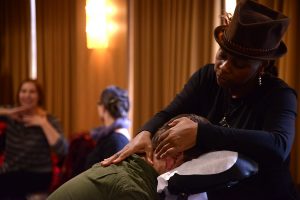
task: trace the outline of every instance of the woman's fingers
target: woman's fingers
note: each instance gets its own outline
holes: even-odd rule
[[[124,149],[120,151],[121,152],[115,154],[115,159],[112,160],[113,165],[114,164],[118,163],[122,161],[134,153],[136,152],[133,152],[132,148],[124,148]]]
[[[175,126],[181,121],[182,117],[179,118],[174,120],[169,123],[168,125],[171,127]]]
[[[168,155],[177,154],[175,153],[181,152],[194,146],[196,142],[197,130],[197,128],[198,124],[187,118],[183,117],[184,118],[179,118],[169,123],[170,129],[164,132],[158,140],[158,145],[155,151],[158,154],[156,155],[158,158],[162,158]]]
[[[124,147],[124,148],[113,155],[111,157],[107,158],[100,162],[102,166],[109,166],[111,164],[117,163],[123,160],[128,157],[126,156],[129,148],[130,143],[128,144]],[[125,155],[124,153],[125,151]],[[116,162],[117,160],[118,162]]]
[[[131,147],[125,148],[118,153],[117,153],[116,157],[112,162],[113,164],[118,163],[122,161],[131,155],[135,153],[141,153],[145,154],[145,159],[151,164],[153,164],[153,152],[152,145],[140,146],[140,148],[135,148],[138,146],[131,146],[133,145],[129,146]]]
[[[171,149],[171,152],[174,152],[175,146],[170,143],[165,143],[164,147],[163,145],[162,148],[157,152],[156,156],[159,158],[164,158],[168,155],[170,155],[169,153]]]
[[[165,158],[167,156],[177,157],[175,156],[178,155],[179,152],[175,147],[171,147],[169,148],[162,154],[160,158]]]
[[[108,165],[113,164],[113,160],[114,161],[118,158],[120,157],[121,153],[122,150],[120,151],[108,158],[107,158],[100,162],[102,166],[110,166]]]
[[[20,107],[16,107],[11,110],[11,114],[16,114],[24,112],[30,109],[32,107],[28,106],[18,106]]]
[[[29,106],[20,106],[18,107],[12,108],[8,110],[8,116],[17,121],[22,121],[23,115],[23,114],[32,107]]]
[[[164,145],[168,142],[166,139],[169,135],[170,133],[170,129],[161,134],[161,137],[160,135],[158,139],[157,143],[158,141],[158,146],[156,147],[155,152],[159,152]]]
[[[146,152],[146,159],[148,162],[149,163],[152,165],[153,165],[153,149],[151,145],[151,148],[146,149],[145,154]]]
[[[135,138],[120,151],[112,156],[106,159],[101,162],[101,165],[106,166],[115,163],[113,164],[118,163],[125,159],[129,156],[135,153],[145,153],[146,157],[146,161],[147,160],[150,162],[148,163],[152,163],[152,158],[153,152],[151,140],[150,135],[151,137],[151,133],[147,131],[142,131],[144,132],[139,133]]]
[[[167,149],[169,145],[170,147],[171,145],[170,143],[172,138],[172,134],[175,130],[176,133],[176,129],[173,129],[173,127],[177,127],[176,126],[182,119],[183,118],[179,118],[174,120],[168,124],[171,128],[167,130],[163,133],[161,135],[158,140],[158,145],[155,150],[156,154],[157,152],[160,157]],[[165,145],[168,144],[168,146]]]

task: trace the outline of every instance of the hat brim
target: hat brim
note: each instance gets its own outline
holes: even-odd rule
[[[278,47],[270,52],[269,52],[266,54],[262,54],[258,56],[254,56],[249,53],[248,55],[247,52],[242,52],[232,47],[230,47],[225,43],[223,39],[224,35],[224,32],[227,26],[222,25],[215,28],[214,33],[214,38],[221,48],[230,53],[234,55],[242,57],[251,59],[264,60],[274,60],[282,56],[287,52],[287,48],[283,41],[281,41]]]

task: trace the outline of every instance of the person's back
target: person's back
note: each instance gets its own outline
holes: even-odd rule
[[[109,86],[101,92],[98,104],[98,112],[100,120],[103,125],[99,127],[92,129],[91,134],[92,138],[94,138],[96,142],[96,146],[94,150],[88,155],[86,163],[86,170],[94,164],[101,161],[105,158],[110,156],[122,149],[129,141],[130,136],[128,130],[130,123],[128,118],[129,104],[129,100],[128,96],[127,91],[115,86]]]
[[[81,200],[85,199],[94,200],[111,200],[115,199],[130,200],[134,199],[139,200],[143,199],[146,200],[153,200],[158,199],[156,188],[157,182],[156,178],[158,174],[153,167],[148,164],[144,159],[136,155],[133,155],[117,165],[111,165],[108,167],[103,167],[99,164],[95,164],[93,167],[72,179],[66,184],[63,185],[57,190],[49,196],[48,200],[57,200],[61,199],[68,200]]]
[[[93,151],[89,153],[86,159],[85,169],[91,168],[90,167],[94,164],[100,161],[101,161],[117,152],[123,148],[129,141],[127,137],[122,134],[115,131],[114,130],[111,134],[105,137],[98,141],[97,145],[94,147]]]

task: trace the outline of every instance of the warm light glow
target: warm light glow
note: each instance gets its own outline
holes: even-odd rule
[[[117,24],[113,23],[110,23],[109,25],[108,23],[107,30],[109,33],[115,33],[118,29],[118,28]]]
[[[30,0],[30,14],[31,23],[30,21],[31,27],[31,32],[30,39],[31,43],[30,49],[31,47],[30,67],[30,78],[35,79],[37,78],[37,55],[36,32],[36,4],[35,0]]]
[[[87,47],[90,48],[107,48],[109,44],[109,38],[113,32],[114,33],[118,29],[117,25],[113,22],[113,17],[116,13],[116,8],[107,1],[109,0],[86,0],[86,23],[87,43]]]
[[[225,3],[225,10],[227,13],[231,13],[233,15],[235,8],[236,4],[236,0],[226,0]]]
[[[106,14],[111,16],[115,15],[117,10],[115,6],[111,4],[107,4],[106,13]]]

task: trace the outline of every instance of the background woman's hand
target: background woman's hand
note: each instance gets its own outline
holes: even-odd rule
[[[118,163],[125,159],[129,156],[135,153],[145,153],[146,159],[151,165],[153,162],[153,151],[151,137],[151,133],[147,131],[142,131],[133,138],[123,149],[112,156],[102,161],[101,164],[103,166],[107,166],[113,163]]]
[[[22,121],[26,127],[36,126],[40,126],[41,128],[46,122],[47,124],[46,112],[44,110],[40,109],[38,109],[35,113],[31,114],[24,115],[22,119]]]
[[[25,113],[30,109],[32,108],[29,106],[18,106],[20,107],[8,108],[2,108],[0,112],[1,115],[4,115],[9,117],[17,121],[21,121],[24,114]]]
[[[168,155],[173,156],[179,153],[191,148],[196,144],[197,130],[198,124],[195,122],[186,117],[181,117],[171,122],[169,125],[171,128],[163,133],[158,140],[158,145],[155,151],[157,155],[159,158],[163,158]]]
[[[22,121],[26,127],[37,126],[41,126],[45,123],[47,119],[46,120],[46,116],[38,115],[39,114],[34,114],[32,115],[24,115],[22,119]]]

